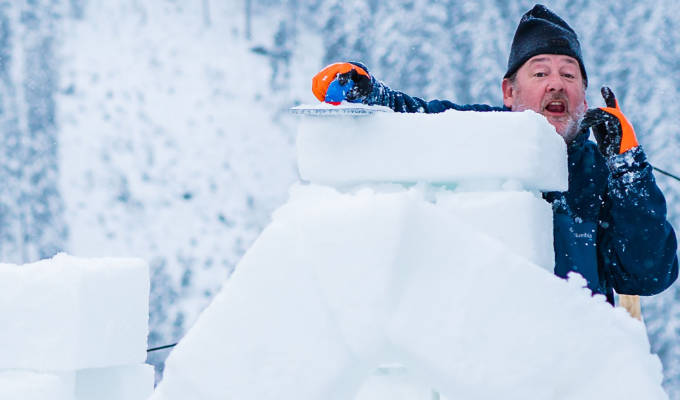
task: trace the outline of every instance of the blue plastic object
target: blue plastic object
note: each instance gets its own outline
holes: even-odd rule
[[[354,87],[354,80],[348,79],[346,85],[341,85],[338,79],[334,79],[330,84],[326,92],[325,102],[336,105],[340,104],[345,98],[346,94]]]

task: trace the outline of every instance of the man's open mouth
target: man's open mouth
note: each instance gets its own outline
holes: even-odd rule
[[[562,114],[566,112],[566,105],[564,101],[557,100],[549,102],[544,109],[547,111],[551,113],[558,114]]]

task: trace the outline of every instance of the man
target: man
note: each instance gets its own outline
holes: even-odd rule
[[[542,5],[537,5],[522,17],[512,43],[507,71],[502,82],[504,108],[485,105],[458,105],[448,101],[433,100],[428,102],[390,89],[370,75],[364,65],[357,63],[336,63],[325,68],[313,78],[313,93],[322,101],[337,103],[342,100],[387,106],[398,112],[414,112],[437,113],[448,109],[478,111],[515,111],[532,110],[543,115],[568,144],[569,189],[565,192],[543,193],[544,198],[552,204],[554,219],[555,274],[563,278],[572,270],[584,276],[592,292],[604,294],[610,303],[614,304],[613,290],[620,294],[651,295],[661,292],[674,282],[678,274],[677,245],[674,231],[666,219],[665,199],[656,184],[651,167],[637,142],[633,128],[621,112],[612,90],[603,86],[602,93],[607,107],[588,110],[585,93],[588,82],[577,35],[566,22]],[[598,143],[587,140],[591,129]]]

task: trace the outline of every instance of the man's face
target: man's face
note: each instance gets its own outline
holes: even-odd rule
[[[585,88],[580,68],[577,60],[569,56],[561,55],[541,54],[531,58],[518,69],[514,83],[507,78],[502,81],[504,104],[513,111],[532,110],[544,115],[566,142],[570,142],[578,132],[578,124],[587,109],[587,103],[585,99]]]

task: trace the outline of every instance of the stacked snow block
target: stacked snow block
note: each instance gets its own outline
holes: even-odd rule
[[[368,117],[325,117],[309,118],[300,125],[297,143],[298,165],[302,179],[315,183],[340,187],[359,184],[392,182],[411,183],[415,182],[473,184],[475,188],[486,187],[492,190],[501,189],[504,184],[514,184],[534,191],[567,190],[566,145],[542,116],[531,111],[520,113],[496,112],[485,113],[465,112],[451,110],[441,114],[421,114],[377,113]]]
[[[562,399],[627,398],[664,399],[660,361],[651,355],[644,327],[621,310],[615,310],[600,296],[592,297],[582,279],[563,280],[553,275],[552,210],[537,192],[567,189],[566,145],[544,118],[531,113],[445,113],[437,116],[386,114],[358,117],[309,118],[301,122],[298,146],[301,177],[312,182],[294,185],[288,203],[275,212],[271,222],[240,262],[234,274],[168,358],[163,378],[152,400],[289,399],[350,399],[376,393],[362,384],[383,363],[397,363],[408,368],[408,386],[428,399],[428,388],[438,388],[446,398],[505,399]],[[396,377],[392,383],[407,384]]]
[[[60,254],[51,259],[23,265],[0,264],[0,399],[62,400],[144,400],[153,392],[154,375],[153,366],[145,365],[148,327],[149,272],[145,262],[137,259],[83,259]]]
[[[566,144],[544,117],[532,111],[520,113],[500,112],[481,113],[450,110],[441,114],[409,114],[380,112],[366,117],[324,117],[308,118],[300,124],[297,146],[300,175],[304,180],[345,190],[354,186],[399,183],[409,185],[421,183],[444,188],[437,192],[435,202],[475,229],[501,241],[516,253],[549,270],[554,268],[551,206],[541,198],[540,192],[568,190]]]

